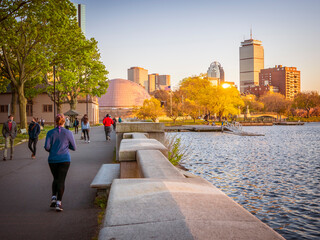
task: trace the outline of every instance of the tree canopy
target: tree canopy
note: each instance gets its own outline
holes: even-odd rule
[[[160,116],[164,115],[164,112],[162,107],[160,101],[153,97],[150,99],[148,99],[144,100],[143,105],[142,107],[136,109],[135,114],[139,119],[144,119],[142,120],[149,119],[150,119],[155,122]]]

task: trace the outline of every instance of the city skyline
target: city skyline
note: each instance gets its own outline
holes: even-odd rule
[[[119,78],[126,78],[128,67],[137,66],[148,69],[150,73],[157,72],[164,72],[171,75],[171,83],[174,88],[185,77],[206,73],[208,66],[214,61],[219,61],[224,68],[227,81],[235,82],[239,88],[239,47],[243,41],[250,38],[250,27],[253,31],[253,38],[262,41],[264,48],[265,61],[264,68],[269,68],[279,65],[290,67],[295,67],[301,71],[301,90],[320,90],[320,70],[317,65],[320,54],[320,47],[318,43],[320,39],[320,15],[320,1],[311,0],[305,1],[250,1],[211,1],[205,0],[195,1],[167,0],[105,1],[99,0],[93,1],[80,0],[72,2],[86,5],[86,34],[88,38],[94,37],[99,43],[102,60],[109,72],[108,79]]]

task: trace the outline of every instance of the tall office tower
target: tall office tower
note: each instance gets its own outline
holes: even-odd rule
[[[225,80],[225,76],[224,71],[220,63],[216,61],[215,61],[210,64],[210,65],[207,72],[208,79],[213,80],[217,80],[218,84],[220,84],[224,82]]]
[[[149,86],[148,90],[149,94],[153,93],[156,89],[157,90],[156,86],[158,85],[159,81],[159,74],[153,73],[154,74],[149,74],[148,77],[148,88]]]
[[[159,77],[158,88],[162,90],[167,90],[171,83],[171,79],[170,75],[159,75]]]
[[[264,50],[261,41],[252,39],[251,35],[251,39],[241,42],[240,53],[240,92],[244,93],[247,87],[253,87],[259,85],[259,74],[260,70],[264,68]]]
[[[142,86],[148,91],[148,70],[145,69],[140,67],[130,67],[132,68],[128,69],[128,80],[132,81]]]
[[[259,75],[259,82],[261,86],[267,86],[267,85],[271,86],[278,87],[279,91],[279,93],[283,94],[286,98],[291,100],[294,99],[295,95],[299,93],[301,90],[300,71],[298,71],[296,67],[284,67],[281,65],[276,65],[274,68],[262,69]]]
[[[82,31],[85,36],[86,34],[86,20],[85,5],[81,4],[79,4],[73,3],[77,11],[77,14],[76,15],[78,24]]]

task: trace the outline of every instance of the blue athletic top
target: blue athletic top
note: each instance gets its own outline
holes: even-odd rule
[[[47,132],[44,149],[49,152],[49,156],[48,159],[49,163],[53,163],[70,162],[71,158],[70,156],[69,149],[73,150],[74,151],[76,150],[76,146],[74,138],[72,132],[62,127],[57,127]]]

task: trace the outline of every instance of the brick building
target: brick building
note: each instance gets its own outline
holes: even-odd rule
[[[259,85],[262,86],[271,86],[276,87],[278,88],[278,92],[282,94],[288,99],[292,100],[296,94],[298,94],[301,90],[300,70],[299,72],[296,67],[286,67],[281,65],[277,65],[273,68],[263,69],[260,71],[259,78]]]

